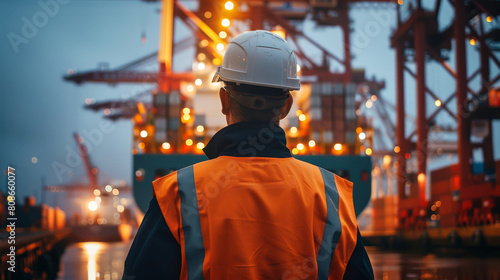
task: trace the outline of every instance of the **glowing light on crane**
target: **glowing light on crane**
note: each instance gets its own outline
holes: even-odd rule
[[[365,151],[366,155],[371,156],[373,152],[371,148],[367,148]]]
[[[185,142],[186,145],[188,146],[192,146],[193,144],[193,140],[191,139],[187,139]]]
[[[308,144],[310,148],[311,147],[312,148],[313,146],[314,148],[316,144],[314,140],[310,140]]]
[[[212,61],[213,64],[217,66],[220,65],[221,65],[222,62],[221,59],[216,57],[216,59],[215,57]]]
[[[146,138],[148,135],[147,131],[146,130],[142,130],[140,133],[140,135],[142,138]]]
[[[400,151],[400,147],[399,146],[395,146],[394,148],[394,152],[397,153],[401,152]]]
[[[227,1],[224,6],[226,10],[232,10],[234,7],[234,5],[231,1]]]
[[[92,200],[92,201],[89,202],[88,205],[89,210],[93,211],[97,210],[98,205],[97,204],[96,202]]]
[[[338,143],[337,142],[334,146],[334,150],[338,151],[342,150],[342,144]]]
[[[472,44],[472,46],[476,45],[476,40],[473,38],[471,38],[469,42],[471,46]]]
[[[373,105],[372,101],[370,100],[366,101],[366,105],[365,103],[366,108],[370,109]]]
[[[162,144],[162,148],[166,150],[170,149],[171,145],[167,142],[165,142]]]
[[[198,142],[196,146],[197,148],[201,150],[202,149],[205,147],[204,143],[200,142]]]
[[[198,70],[204,70],[205,68],[205,63],[201,62],[197,64],[199,65],[197,66]]]
[[[186,107],[187,108],[183,108],[182,112],[184,113],[182,114],[189,114],[190,113],[190,109]]]
[[[206,59],[206,55],[204,53],[200,53],[197,55],[197,59],[201,61]]]
[[[222,43],[218,43],[217,46],[217,50],[221,51],[224,50],[224,45]]]
[[[219,36],[221,39],[225,39],[227,37],[227,33],[225,31],[221,31],[219,34]]]
[[[202,80],[200,79],[196,79],[195,82],[196,87],[197,86],[201,86],[202,84]]]
[[[204,14],[205,18],[209,19],[210,18],[212,17],[212,13],[210,11],[206,11]]]
[[[201,41],[200,44],[201,47],[207,47],[209,43],[208,40],[205,39]]]
[[[228,27],[230,24],[230,20],[226,18],[225,18],[221,21],[221,25],[225,27]]]
[[[492,17],[491,16],[487,16],[486,19],[487,22],[491,23],[492,21]]]
[[[364,140],[366,138],[366,134],[363,132],[359,133],[359,136],[358,136],[360,140]]]
[[[440,107],[442,104],[441,100],[437,99],[436,101],[435,99],[435,105],[436,107]]]
[[[291,127],[290,130],[291,133],[293,134],[297,133],[297,127]]]
[[[299,143],[298,145],[297,143],[297,148],[299,151],[303,150],[305,146],[301,143]]]
[[[304,114],[300,114],[299,117],[299,121],[305,121],[306,119],[306,115]]]
[[[204,127],[202,125],[198,125],[196,128],[197,131],[201,133],[202,132],[204,131]]]

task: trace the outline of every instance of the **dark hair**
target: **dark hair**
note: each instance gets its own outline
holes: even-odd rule
[[[257,110],[240,105],[230,94],[229,100],[229,104],[231,113],[237,121],[266,121],[266,122],[278,120],[279,116],[284,105],[279,106],[266,110]],[[225,82],[225,88],[233,93],[253,94],[265,97],[266,96],[284,96],[290,93],[287,91],[283,91],[282,89],[265,87],[243,84],[238,84],[229,82]]]

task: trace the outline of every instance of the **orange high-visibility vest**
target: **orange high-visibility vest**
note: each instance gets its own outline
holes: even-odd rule
[[[205,280],[236,279],[342,279],[348,262],[357,242],[357,227],[352,194],[352,183],[326,170],[293,158],[238,157],[220,156],[214,159],[190,166],[153,181],[154,192],[168,227],[181,247],[182,258],[181,279]]]

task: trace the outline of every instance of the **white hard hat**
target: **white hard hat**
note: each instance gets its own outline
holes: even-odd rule
[[[230,43],[225,53],[222,65],[218,67],[214,76],[211,82],[231,82],[266,87],[277,88],[282,89],[287,91],[300,89],[300,82],[297,76],[297,64],[295,55],[293,50],[289,43],[282,38],[268,31],[261,30],[245,32],[234,38]]]

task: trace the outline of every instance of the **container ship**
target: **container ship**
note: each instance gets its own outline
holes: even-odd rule
[[[411,244],[430,246],[499,246],[500,227],[499,210],[500,197],[499,162],[494,160],[492,122],[500,117],[500,91],[495,87],[499,79],[490,65],[500,66],[495,50],[499,43],[498,28],[491,23],[498,15],[500,8],[497,1],[457,1],[444,8],[440,0],[432,8],[419,0],[407,1],[367,1],[377,10],[372,23],[382,29],[393,23],[396,27],[389,40],[396,57],[395,101],[385,98],[385,81],[366,77],[365,70],[352,68],[352,53],[360,50],[359,42],[352,42],[350,11],[363,1],[199,1],[190,10],[178,1],[162,0],[158,51],[118,68],[76,73],[70,70],[64,79],[79,84],[86,82],[123,83],[152,83],[155,87],[128,100],[112,101],[86,100],[86,108],[94,110],[104,110],[105,117],[113,120],[125,118],[133,121],[133,194],[137,205],[144,213],[152,196],[151,181],[178,169],[207,159],[202,150],[210,138],[225,125],[218,99],[218,85],[210,83],[211,76],[222,63],[224,51],[231,39],[244,30],[266,29],[292,42],[300,65],[297,69],[302,85],[301,90],[293,93],[295,104],[290,114],[281,124],[287,133],[287,145],[295,157],[330,170],[354,183],[354,204],[367,243],[400,245]],[[296,23],[307,19],[318,26],[337,29],[343,47],[323,46],[299,28]],[[433,65],[432,75],[451,75],[450,95],[436,94],[426,79],[430,61]],[[173,71],[174,54],[192,46],[194,50],[191,72]],[[158,71],[143,71],[140,67],[154,59],[158,61]],[[427,166],[431,160],[444,158],[448,164],[433,170]],[[174,26],[174,18],[190,35],[183,38]],[[479,63],[467,65],[469,52],[480,56]],[[442,114],[449,124],[440,124]],[[454,56],[453,67],[447,62]],[[409,133],[410,123],[416,129]],[[416,102],[406,100],[410,95]]]

